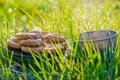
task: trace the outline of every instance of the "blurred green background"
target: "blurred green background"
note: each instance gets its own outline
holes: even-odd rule
[[[80,33],[83,32],[91,30],[111,29],[116,30],[120,33],[120,0],[0,0],[0,43],[1,41],[0,48],[0,75],[1,79],[6,80],[13,80],[17,78],[15,77],[19,77],[17,79],[21,80],[22,78],[26,80],[28,79],[26,78],[16,76],[11,72],[9,68],[9,67],[14,64],[7,64],[13,62],[16,64],[17,62],[12,61],[11,57],[9,58],[4,55],[4,51],[3,46],[2,44],[6,45],[6,41],[11,37],[16,35],[16,33],[21,32],[27,32],[32,30],[36,30],[47,31],[57,33],[63,35],[66,39],[70,41],[74,41],[78,39]],[[105,67],[103,67],[101,62],[97,67],[95,66],[90,67],[91,65],[86,62],[83,61],[77,64],[80,64],[80,67],[72,63],[72,60],[68,60],[68,62],[65,62],[70,66],[67,70],[64,65],[65,64],[60,64],[63,65],[63,69],[64,69],[60,76],[60,79],[66,79],[63,75],[65,73],[68,75],[67,79],[78,79],[79,80],[81,79],[86,80],[86,79],[93,80],[102,80],[100,79],[107,80],[113,80],[111,79],[119,80],[120,78],[119,76],[120,72],[120,44],[120,37],[118,34],[117,47],[116,58],[115,63],[111,64],[111,68],[106,73],[105,71]],[[32,71],[28,72],[39,79],[38,73],[40,73],[40,71],[39,70],[37,74],[33,69]],[[111,78],[112,74],[111,70],[115,70],[115,77]],[[52,79],[52,76],[49,76],[47,79]],[[99,70],[100,70],[104,71],[100,73]],[[86,66],[82,64],[83,63],[87,64],[86,65]],[[101,76],[99,78],[99,72]],[[41,79],[45,78],[46,80],[46,78],[45,76]],[[43,72],[43,74],[47,74],[45,73]],[[72,76],[73,78],[70,77]]]

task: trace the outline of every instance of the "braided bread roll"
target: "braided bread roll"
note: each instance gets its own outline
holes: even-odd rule
[[[30,39],[26,40],[23,40],[19,43],[21,43],[21,46],[29,47],[33,47],[42,46],[42,40],[40,39]]]
[[[56,34],[50,34],[43,36],[42,39],[49,43],[61,43],[65,42],[65,40],[63,36],[60,36]]]
[[[12,38],[7,41],[8,45],[8,47],[15,49],[20,49],[21,47],[20,40],[16,38]]]
[[[37,38],[37,34],[35,33],[18,33],[16,36],[16,38],[20,40],[31,39],[36,39]]]
[[[56,34],[54,33],[45,32],[35,31],[30,31],[32,32],[24,33],[18,33],[15,38],[12,38],[8,40],[8,47],[15,49],[21,49],[22,52],[27,53],[33,52],[34,53],[39,53],[43,51],[43,49],[46,54],[53,53],[55,53],[61,49],[62,51],[66,50],[67,46],[66,41],[64,37]]]
[[[43,48],[41,47],[29,47],[21,46],[21,50],[26,53],[30,53],[31,52],[36,54],[40,53]]]

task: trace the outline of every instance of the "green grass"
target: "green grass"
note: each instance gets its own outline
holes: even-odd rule
[[[92,55],[91,49],[92,48],[88,49],[88,57],[90,58],[85,59],[83,53],[79,50],[77,49],[77,45],[75,46],[74,42],[77,42],[80,33],[83,32],[91,30],[112,29],[117,30],[119,33],[120,31],[119,27],[120,23],[120,1],[118,0],[0,0],[0,79],[5,80],[28,80],[44,79],[47,80],[54,80],[58,79],[63,80],[71,80],[75,79],[80,80],[119,80],[120,78],[120,48],[119,44],[120,40],[119,41],[120,37],[118,34],[117,46],[117,50],[115,56],[111,61],[109,67],[106,66],[106,63],[101,61],[101,58],[99,54]],[[38,55],[36,59],[36,55],[32,55],[34,59],[25,58],[21,57],[17,57],[13,55],[9,55],[7,51],[4,50],[3,45],[6,45],[7,41],[10,37],[14,36],[19,32],[27,32],[32,30],[39,30],[53,32],[63,35],[69,42],[69,46],[71,50],[71,52],[69,58],[64,58],[63,54],[60,52],[58,52],[58,57],[51,55],[50,61],[49,58],[45,55]],[[96,64],[94,61],[97,57],[98,61]],[[95,52],[98,53],[100,52]]]

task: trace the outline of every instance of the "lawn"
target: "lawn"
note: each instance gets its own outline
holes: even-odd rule
[[[77,49],[79,48],[75,43],[77,44],[79,36],[80,33],[92,30],[104,30],[102,29],[108,30],[112,30],[110,29],[117,30],[119,33],[120,31],[119,27],[120,23],[120,1],[118,0],[0,0],[0,79],[3,80],[57,80],[74,80],[72,79],[79,80],[119,80],[120,78],[120,48],[119,44],[120,40],[119,41],[120,37],[118,34],[117,44],[117,48],[114,57],[112,57],[111,61],[108,67],[105,62],[101,61],[101,57],[98,55],[91,55],[90,50],[88,51],[90,58],[85,60],[83,56],[84,56],[81,50]],[[69,45],[70,51],[69,57],[64,58],[64,56],[62,52],[57,53],[60,55],[56,56],[51,55],[49,58],[43,54],[36,57],[36,55],[32,55],[33,58],[26,58],[14,56],[14,52],[13,54],[9,54],[4,48],[6,45],[9,38],[16,35],[16,33],[20,32],[24,32],[33,31],[31,30],[36,30],[53,32],[64,36],[67,40]],[[96,62],[94,61],[97,57],[98,61]]]

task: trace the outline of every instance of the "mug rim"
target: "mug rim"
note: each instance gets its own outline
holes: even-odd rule
[[[79,34],[82,35],[86,33],[95,32],[105,31],[114,32],[116,32],[114,34],[109,37],[102,38],[98,39],[88,40],[84,40],[82,39],[81,41],[79,36],[79,42],[83,43],[84,42],[94,42],[106,40],[111,39],[115,37],[117,37],[118,33],[118,31],[114,30],[92,30],[90,31],[89,31],[81,33]]]

